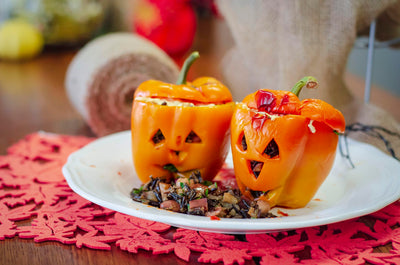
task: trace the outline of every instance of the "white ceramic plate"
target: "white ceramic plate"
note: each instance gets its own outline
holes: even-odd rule
[[[195,216],[172,212],[145,205],[132,201],[129,194],[132,188],[139,187],[141,183],[135,173],[132,161],[130,131],[125,131],[98,139],[70,155],[67,162],[63,168],[63,173],[70,187],[77,193],[92,202],[107,208],[136,217],[166,223],[173,226],[204,231],[227,233],[254,233],[273,232],[322,225],[342,221],[371,213],[380,209],[400,198],[400,163],[394,159],[372,146],[349,139],[349,148],[355,168],[351,168],[346,160],[338,152],[332,171],[312,201],[304,208],[292,210],[275,208],[275,213],[279,210],[289,215],[277,218],[257,219],[234,219],[222,218],[218,220],[212,220],[208,217]],[[232,165],[232,159],[228,156],[227,161],[228,165]]]

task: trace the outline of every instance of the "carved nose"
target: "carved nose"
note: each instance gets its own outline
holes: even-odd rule
[[[253,160],[249,160],[249,166],[250,170],[254,175],[256,179],[257,179],[261,171],[264,164],[263,162]]]
[[[187,152],[182,151],[178,150],[170,149],[169,152],[169,160],[174,164],[178,164],[182,163],[185,159],[187,155]]]

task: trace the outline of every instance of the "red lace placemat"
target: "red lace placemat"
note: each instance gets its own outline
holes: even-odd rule
[[[84,247],[109,251],[114,243],[121,250],[136,253],[139,249],[152,252],[153,254],[172,253],[187,262],[192,252],[200,253],[198,261],[207,263],[242,264],[247,260],[257,256],[261,264],[363,264],[367,262],[374,264],[400,264],[400,203],[396,202],[373,214],[360,218],[325,226],[271,234],[250,234],[243,236],[237,236],[178,229],[165,224],[140,219],[115,212],[98,206],[74,193],[69,187],[63,177],[61,169],[69,154],[93,140],[85,137],[59,135],[39,132],[27,136],[9,148],[7,156],[0,156],[0,240],[16,237],[32,239],[36,242],[57,241],[63,244],[73,244],[79,248]],[[392,245],[390,253],[378,253],[374,251],[375,247]]]

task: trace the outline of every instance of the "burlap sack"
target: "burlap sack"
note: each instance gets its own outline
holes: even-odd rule
[[[400,37],[400,1],[398,1],[393,5],[392,5],[383,12],[377,19],[376,39],[380,41],[386,41],[395,39]],[[400,44],[390,46],[393,48],[400,48]]]
[[[400,1],[393,0],[354,0],[350,1],[340,0],[331,1],[317,0],[298,1],[254,0],[249,1],[235,0],[217,0],[218,8],[230,28],[235,44],[226,54],[222,63],[224,81],[231,89],[235,100],[242,100],[244,96],[261,88],[288,90],[303,76],[311,75],[318,79],[320,86],[317,90],[302,91],[301,98],[319,98],[328,102],[339,109],[344,113],[347,123],[359,122],[370,125],[379,125],[400,134],[400,126],[391,115],[371,104],[364,104],[361,99],[354,99],[345,84],[344,77],[347,59],[359,31],[365,28],[380,14],[388,8]],[[350,136],[376,145],[383,150],[387,149],[382,141],[368,136],[363,133],[351,133]],[[400,157],[400,138],[394,137],[391,142]]]

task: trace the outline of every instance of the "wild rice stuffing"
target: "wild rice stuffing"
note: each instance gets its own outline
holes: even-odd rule
[[[203,181],[198,171],[191,174],[189,178],[183,177],[178,178],[169,182],[167,179],[157,178],[152,178],[146,183],[139,188],[134,188],[130,194],[131,198],[135,201],[175,212],[204,216],[214,216],[224,218],[266,218],[277,217],[270,213],[269,204],[261,200],[252,200],[242,195],[238,189],[221,188],[215,183],[207,181]]]

